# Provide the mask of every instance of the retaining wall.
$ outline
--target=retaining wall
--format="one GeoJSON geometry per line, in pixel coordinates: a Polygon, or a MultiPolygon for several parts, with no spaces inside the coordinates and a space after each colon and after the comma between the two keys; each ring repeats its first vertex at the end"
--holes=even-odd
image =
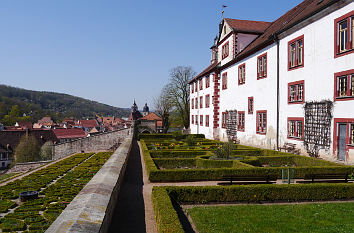
{"type": "Polygon", "coordinates": [[[68,142],[53,145],[53,158],[54,160],[70,155],[84,151],[85,152],[95,152],[99,151],[108,150],[114,145],[120,142],[122,142],[127,135],[129,135],[131,130],[129,129],[123,129],[111,132],[96,134],[98,135],[92,135],[88,137],[68,142]]]}
{"type": "Polygon", "coordinates": [[[107,232],[117,200],[118,193],[123,180],[125,170],[132,144],[132,135],[129,135],[99,171],[66,208],[47,230],[46,233],[73,232],[93,233],[94,232],[107,232]]]}

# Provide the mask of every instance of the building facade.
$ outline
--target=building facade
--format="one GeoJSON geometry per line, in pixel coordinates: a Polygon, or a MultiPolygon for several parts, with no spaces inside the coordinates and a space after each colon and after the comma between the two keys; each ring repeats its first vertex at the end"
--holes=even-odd
{"type": "Polygon", "coordinates": [[[354,162],[354,2],[346,0],[339,1],[329,0],[316,1],[305,0],[272,23],[230,19],[223,19],[219,26],[219,34],[211,48],[212,58],[211,65],[190,81],[191,132],[205,134],[207,138],[219,139],[225,141],[231,136],[236,137],[243,144],[272,149],[279,149],[286,143],[294,144],[305,154],[350,162],[354,162]],[[230,130],[232,119],[236,119],[234,129],[230,130]]]}

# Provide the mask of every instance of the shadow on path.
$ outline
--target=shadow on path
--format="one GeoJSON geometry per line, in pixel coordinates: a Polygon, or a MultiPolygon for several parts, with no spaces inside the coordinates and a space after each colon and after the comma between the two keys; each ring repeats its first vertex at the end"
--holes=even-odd
{"type": "Polygon", "coordinates": [[[126,233],[131,232],[138,233],[142,232],[146,233],[145,218],[145,212],[143,194],[143,177],[142,170],[140,153],[138,144],[136,140],[133,140],[132,150],[128,161],[124,178],[123,183],[120,190],[118,194],[118,200],[114,212],[111,224],[109,228],[109,233],[122,232],[126,233]]]}

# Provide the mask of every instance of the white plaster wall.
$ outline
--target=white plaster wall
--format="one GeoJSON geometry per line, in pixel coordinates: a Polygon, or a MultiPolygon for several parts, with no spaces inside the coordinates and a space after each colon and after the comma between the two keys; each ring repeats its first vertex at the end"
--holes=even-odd
{"type": "Polygon", "coordinates": [[[234,56],[234,39],[235,35],[233,34],[221,44],[218,47],[218,61],[220,61],[220,64],[221,66],[233,60],[234,56]],[[222,46],[227,43],[228,41],[229,43],[229,54],[227,58],[222,59],[222,46]]]}
{"type": "MultiPolygon", "coordinates": [[[[245,132],[237,132],[237,136],[243,144],[265,147],[266,148],[274,148],[276,141],[276,58],[276,45],[271,45],[256,53],[242,61],[222,71],[221,74],[227,72],[228,81],[226,90],[220,90],[220,127],[221,125],[223,111],[236,109],[238,111],[245,111],[245,132]],[[266,135],[256,134],[256,110],[267,110],[267,131],[266,135]],[[267,51],[267,77],[262,79],[257,80],[257,57],[265,53],[267,51]],[[238,65],[242,64],[246,64],[245,84],[241,85],[238,85],[238,65]],[[253,114],[248,114],[248,97],[252,96],[254,97],[254,110],[253,114]]],[[[220,139],[227,140],[226,129],[220,129],[220,139]]]]}
{"type": "Polygon", "coordinates": [[[213,74],[214,73],[210,74],[210,86],[207,88],[205,88],[205,83],[206,77],[203,77],[203,89],[199,91],[199,81],[198,84],[198,92],[193,92],[195,93],[191,94],[190,98],[198,98],[198,108],[196,109],[190,109],[190,116],[195,115],[193,116],[198,115],[198,125],[195,124],[195,120],[194,119],[194,124],[190,124],[191,133],[194,134],[204,134],[207,138],[212,139],[213,137],[213,109],[212,98],[214,94],[214,89],[213,74]],[[209,108],[205,108],[205,97],[208,93],[210,96],[210,103],[209,108]],[[209,127],[205,127],[205,115],[209,115],[209,127]],[[203,107],[201,110],[200,107],[200,96],[203,96],[203,107]],[[203,115],[203,126],[200,126],[200,115],[203,115]]]}
{"type": "MultiPolygon", "coordinates": [[[[334,100],[334,73],[354,69],[354,53],[339,57],[334,59],[334,42],[335,38],[334,31],[334,20],[339,17],[348,13],[354,9],[354,2],[344,7],[286,36],[280,40],[280,134],[280,146],[285,142],[295,143],[306,153],[303,147],[303,141],[291,139],[287,139],[287,117],[304,117],[304,112],[303,105],[299,104],[288,104],[287,95],[288,97],[288,83],[296,81],[305,80],[305,101],[309,101],[334,100]],[[304,67],[289,71],[287,66],[288,58],[288,42],[293,39],[304,34],[304,67]]],[[[354,118],[354,100],[348,101],[338,101],[334,102],[333,118],[354,118]]],[[[329,151],[320,151],[323,157],[333,156],[333,141],[329,151]]],[[[332,120],[332,131],[331,140],[333,140],[333,134],[334,126],[332,120]]]]}

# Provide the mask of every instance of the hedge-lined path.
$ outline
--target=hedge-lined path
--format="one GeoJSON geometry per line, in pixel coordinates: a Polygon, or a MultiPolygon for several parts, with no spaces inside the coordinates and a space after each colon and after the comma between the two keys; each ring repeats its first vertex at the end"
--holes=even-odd
{"type": "Polygon", "coordinates": [[[152,232],[147,229],[148,227],[145,223],[145,213],[143,193],[143,180],[142,163],[140,155],[139,147],[136,140],[133,140],[132,147],[124,176],[123,182],[119,190],[117,204],[115,208],[109,229],[109,232],[114,233],[119,232],[130,233],[128,232],[137,233],[152,232]]]}

